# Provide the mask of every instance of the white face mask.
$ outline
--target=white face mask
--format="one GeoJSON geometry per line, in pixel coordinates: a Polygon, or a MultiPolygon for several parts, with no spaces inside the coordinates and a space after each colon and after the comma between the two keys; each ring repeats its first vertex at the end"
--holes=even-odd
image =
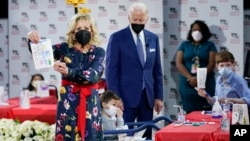
{"type": "Polygon", "coordinates": [[[203,37],[200,31],[196,30],[198,31],[193,31],[192,34],[193,39],[196,41],[200,41],[202,38],[203,37]]]}
{"type": "Polygon", "coordinates": [[[115,117],[117,109],[118,108],[112,105],[109,105],[108,103],[109,109],[106,109],[105,107],[104,111],[109,115],[112,117],[115,117]]]}
{"type": "Polygon", "coordinates": [[[33,87],[37,88],[37,86],[39,82],[38,80],[34,80],[36,81],[32,81],[32,83],[31,83],[33,87]]]}
{"type": "Polygon", "coordinates": [[[223,68],[219,68],[219,74],[223,75],[222,76],[222,77],[227,78],[233,71],[231,67],[221,67],[223,68]]]}

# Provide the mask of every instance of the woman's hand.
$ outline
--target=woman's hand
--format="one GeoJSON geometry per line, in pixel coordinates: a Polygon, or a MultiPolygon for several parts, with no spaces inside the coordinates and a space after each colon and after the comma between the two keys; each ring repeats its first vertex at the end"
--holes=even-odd
{"type": "Polygon", "coordinates": [[[68,66],[67,68],[66,63],[58,61],[55,62],[53,67],[55,68],[53,69],[65,75],[69,74],[68,73],[68,66]]]}
{"type": "Polygon", "coordinates": [[[36,43],[38,43],[40,39],[40,36],[38,32],[36,31],[32,31],[28,32],[28,38],[31,42],[36,43]]]}
{"type": "Polygon", "coordinates": [[[192,78],[188,79],[190,85],[194,87],[198,86],[197,85],[197,78],[195,77],[190,77],[192,78]]]}

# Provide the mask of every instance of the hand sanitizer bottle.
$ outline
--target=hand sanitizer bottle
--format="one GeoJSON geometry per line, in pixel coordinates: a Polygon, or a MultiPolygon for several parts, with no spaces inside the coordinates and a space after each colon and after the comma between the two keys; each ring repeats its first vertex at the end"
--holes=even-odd
{"type": "Polygon", "coordinates": [[[221,118],[222,116],[222,108],[218,100],[218,96],[214,96],[215,101],[212,108],[212,117],[215,118],[221,118]]]}
{"type": "Polygon", "coordinates": [[[230,121],[228,117],[227,116],[227,112],[225,111],[222,112],[221,126],[222,131],[229,131],[230,125],[230,121]]]}

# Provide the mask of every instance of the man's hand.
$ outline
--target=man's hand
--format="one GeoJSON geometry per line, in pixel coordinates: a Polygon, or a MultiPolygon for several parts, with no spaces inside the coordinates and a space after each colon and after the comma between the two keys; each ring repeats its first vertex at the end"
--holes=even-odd
{"type": "Polygon", "coordinates": [[[154,104],[154,108],[157,113],[158,114],[159,114],[163,107],[163,103],[162,100],[158,99],[155,99],[154,104]]]}

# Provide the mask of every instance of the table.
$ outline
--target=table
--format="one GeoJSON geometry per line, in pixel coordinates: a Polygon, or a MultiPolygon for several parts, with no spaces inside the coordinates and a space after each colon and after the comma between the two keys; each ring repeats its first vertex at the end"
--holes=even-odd
{"type": "MultiPolygon", "coordinates": [[[[13,118],[12,108],[19,107],[19,97],[13,97],[15,98],[10,98],[8,103],[10,104],[7,106],[0,106],[0,118],[13,118]]],[[[57,102],[57,100],[55,96],[47,96],[49,97],[44,97],[30,98],[30,103],[33,104],[56,104],[57,102]]]]}
{"type": "MultiPolygon", "coordinates": [[[[186,120],[188,120],[192,122],[201,122],[199,121],[208,122],[204,125],[197,126],[189,125],[182,125],[178,126],[173,123],[167,126],[156,132],[155,136],[155,140],[158,141],[208,141],[229,141],[229,131],[222,131],[220,127],[220,119],[215,119],[214,117],[213,119],[211,115],[202,114],[201,111],[195,111],[186,115],[186,120]]],[[[230,112],[229,117],[230,119],[231,114],[230,112]]]]}
{"type": "Polygon", "coordinates": [[[55,104],[31,104],[31,105],[30,109],[23,109],[20,107],[18,107],[12,108],[13,115],[14,119],[18,119],[21,123],[22,122],[26,120],[32,120],[32,121],[36,120],[49,123],[50,124],[54,124],[56,120],[56,111],[57,105],[55,104]]]}
{"type": "Polygon", "coordinates": [[[19,105],[19,103],[13,102],[9,102],[9,105],[5,106],[0,106],[0,118],[13,118],[12,108],[20,106],[19,105]]]}
{"type": "MultiPolygon", "coordinates": [[[[56,104],[57,102],[57,98],[54,96],[50,96],[46,97],[38,97],[30,98],[30,104],[56,104]]],[[[10,97],[9,102],[14,102],[19,103],[19,97],[13,97],[15,98],[11,98],[10,97]]]]}

